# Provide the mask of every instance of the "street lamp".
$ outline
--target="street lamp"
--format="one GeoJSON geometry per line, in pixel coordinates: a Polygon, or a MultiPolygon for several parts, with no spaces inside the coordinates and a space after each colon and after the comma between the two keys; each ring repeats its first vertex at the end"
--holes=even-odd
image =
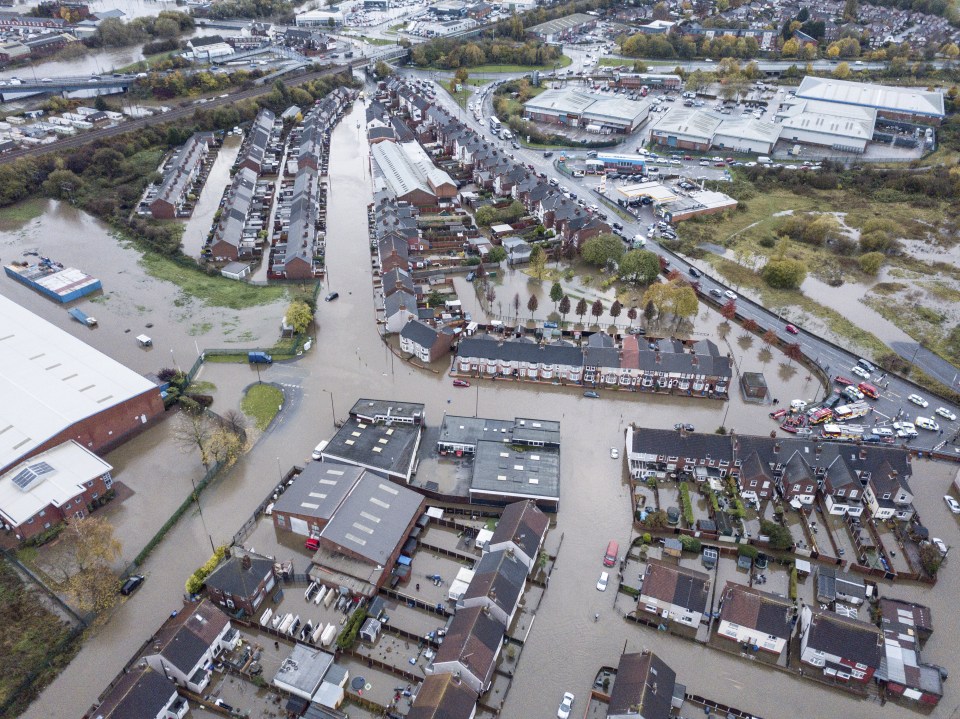
{"type": "Polygon", "coordinates": [[[204,532],[208,534],[208,538],[210,543],[211,549],[214,554],[217,552],[212,538],[206,525],[199,499],[199,495],[194,478],[191,473],[190,478],[193,490],[193,495],[204,532]]]}

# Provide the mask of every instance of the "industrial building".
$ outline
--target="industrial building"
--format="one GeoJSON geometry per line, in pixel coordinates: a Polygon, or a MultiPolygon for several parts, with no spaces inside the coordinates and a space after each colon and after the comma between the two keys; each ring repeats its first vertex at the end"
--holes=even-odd
{"type": "Polygon", "coordinates": [[[827,78],[807,76],[802,81],[796,93],[796,98],[822,101],[828,103],[874,109],[880,118],[913,123],[939,125],[946,116],[943,91],[911,87],[896,87],[827,78]]]}
{"type": "Polygon", "coordinates": [[[450,199],[456,197],[457,185],[449,174],[435,166],[431,159],[417,142],[409,142],[397,144],[392,142],[381,142],[371,146],[371,152],[388,191],[398,200],[407,201],[418,207],[434,206],[442,199],[450,199]]]}
{"type": "Polygon", "coordinates": [[[551,20],[531,27],[525,31],[528,36],[546,43],[558,43],[595,27],[597,23],[597,17],[582,13],[573,13],[573,14],[551,20]]]}
{"type": "Polygon", "coordinates": [[[163,413],[164,408],[157,385],[7,298],[0,296],[0,361],[4,369],[0,376],[0,441],[0,471],[4,471],[26,459],[70,440],[95,453],[108,451],[148,426],[163,413]]]}
{"type": "Polygon", "coordinates": [[[651,103],[648,99],[637,100],[601,95],[570,88],[548,90],[524,103],[524,118],[534,122],[542,122],[579,128],[598,133],[630,133],[642,125],[648,119],[651,103]]]}
{"type": "Polygon", "coordinates": [[[661,118],[651,130],[651,142],[682,150],[706,151],[710,149],[715,134],[723,120],[721,115],[711,112],[685,108],[673,108],[661,118]]]}
{"type": "Polygon", "coordinates": [[[781,128],[781,138],[790,142],[824,146],[839,150],[862,153],[873,137],[878,111],[868,107],[794,98],[788,98],[777,112],[776,118],[781,128]]]}

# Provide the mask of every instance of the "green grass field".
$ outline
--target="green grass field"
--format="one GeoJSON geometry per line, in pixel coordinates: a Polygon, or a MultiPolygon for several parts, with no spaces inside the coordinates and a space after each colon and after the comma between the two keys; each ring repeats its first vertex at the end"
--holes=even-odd
{"type": "MultiPolygon", "coordinates": [[[[535,71],[552,71],[554,68],[554,63],[546,65],[529,66],[510,64],[505,64],[501,65],[493,64],[484,65],[466,68],[471,75],[487,73],[529,73],[535,71]]],[[[572,59],[564,54],[555,64],[559,68],[563,68],[568,66],[572,63],[572,59]]],[[[454,71],[444,68],[426,66],[422,69],[444,72],[452,72],[454,71]]]]}
{"type": "Polygon", "coordinates": [[[167,258],[149,252],[144,254],[140,261],[147,273],[156,278],[174,283],[182,289],[185,294],[204,301],[211,305],[233,309],[242,309],[270,304],[282,300],[287,294],[286,288],[279,286],[257,286],[231,280],[218,276],[210,276],[198,269],[177,263],[167,258]]]}
{"type": "Polygon", "coordinates": [[[249,388],[241,403],[241,410],[248,416],[253,418],[258,429],[262,431],[267,427],[278,412],[284,398],[282,391],[278,388],[265,384],[256,384],[249,388]]]}
{"type": "Polygon", "coordinates": [[[45,210],[48,201],[43,198],[34,198],[0,209],[0,230],[10,230],[17,229],[33,219],[42,215],[45,210]]]}

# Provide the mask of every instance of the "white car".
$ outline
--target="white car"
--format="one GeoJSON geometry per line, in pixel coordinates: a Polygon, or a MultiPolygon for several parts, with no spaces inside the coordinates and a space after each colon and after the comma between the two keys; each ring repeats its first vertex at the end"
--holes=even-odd
{"type": "Polygon", "coordinates": [[[726,290],[724,293],[724,296],[731,300],[736,301],[738,298],[736,294],[730,290],[726,290]]]}
{"type": "Polygon", "coordinates": [[[807,401],[796,399],[791,401],[790,407],[796,410],[801,411],[805,410],[807,406],[807,401]]]}
{"type": "Polygon", "coordinates": [[[952,513],[956,514],[960,514],[960,503],[950,495],[944,495],[944,500],[952,513]]]}
{"type": "Polygon", "coordinates": [[[951,411],[946,408],[942,407],[938,407],[935,411],[936,414],[950,421],[956,421],[957,415],[951,411]]]}
{"type": "Polygon", "coordinates": [[[931,418],[918,416],[915,421],[915,425],[926,430],[932,431],[936,432],[940,430],[939,424],[931,418]]]}
{"type": "Polygon", "coordinates": [[[944,542],[939,538],[935,537],[931,539],[932,544],[940,551],[941,555],[945,556],[948,552],[948,548],[944,542]]]}
{"type": "Polygon", "coordinates": [[[557,713],[557,717],[560,719],[568,719],[570,715],[575,698],[573,693],[565,692],[557,713]]]}
{"type": "Polygon", "coordinates": [[[595,587],[600,591],[604,591],[606,590],[609,578],[609,572],[602,572],[595,587]]]}
{"type": "Polygon", "coordinates": [[[894,422],[892,426],[895,431],[897,436],[901,438],[912,438],[917,436],[918,434],[913,423],[909,422],[894,422]]]}
{"type": "Polygon", "coordinates": [[[618,459],[619,457],[619,452],[617,448],[613,446],[610,450],[610,457],[613,459],[618,459]]]}
{"type": "Polygon", "coordinates": [[[857,376],[866,379],[870,379],[871,375],[867,370],[859,366],[854,366],[856,367],[851,368],[851,372],[857,376]]]}
{"type": "Polygon", "coordinates": [[[907,399],[911,402],[915,404],[924,408],[928,407],[929,402],[919,395],[915,394],[910,394],[907,399]]]}

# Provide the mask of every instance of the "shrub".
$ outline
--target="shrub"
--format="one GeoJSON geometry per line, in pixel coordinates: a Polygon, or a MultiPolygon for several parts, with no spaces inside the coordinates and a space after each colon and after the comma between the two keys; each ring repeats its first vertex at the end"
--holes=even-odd
{"type": "Polygon", "coordinates": [[[202,587],[206,578],[224,559],[228,551],[228,547],[224,545],[217,548],[208,561],[194,572],[188,579],[185,585],[186,592],[190,595],[198,593],[202,587]]]}
{"type": "Polygon", "coordinates": [[[715,513],[719,513],[720,510],[719,503],[716,493],[709,489],[707,489],[707,493],[709,498],[710,503],[715,513]]]}
{"type": "Polygon", "coordinates": [[[769,543],[771,548],[783,550],[789,549],[793,547],[793,540],[789,530],[783,526],[771,521],[762,520],[760,529],[761,533],[769,538],[769,543]]]}
{"type": "Polygon", "coordinates": [[[798,597],[798,574],[796,566],[792,566],[790,570],[789,585],[789,598],[794,601],[796,601],[798,597]]]}
{"type": "Polygon", "coordinates": [[[214,399],[212,396],[203,394],[197,394],[192,393],[185,396],[193,401],[203,408],[209,408],[213,403],[214,399]]]}
{"type": "Polygon", "coordinates": [[[751,559],[755,559],[759,553],[758,549],[751,545],[743,544],[738,546],[738,553],[740,556],[747,557],[751,559]]]}
{"type": "Polygon", "coordinates": [[[643,542],[646,544],[650,544],[652,541],[652,537],[650,533],[644,533],[642,536],[643,542]]]}
{"type": "Polygon", "coordinates": [[[688,526],[693,526],[695,521],[688,486],[686,482],[681,482],[679,485],[680,496],[684,517],[688,524],[688,526]]]}
{"type": "Polygon", "coordinates": [[[354,611],[337,640],[337,646],[341,649],[349,649],[353,645],[367,615],[364,608],[359,608],[354,611]]]}
{"type": "Polygon", "coordinates": [[[701,551],[702,545],[701,541],[697,538],[686,535],[681,535],[679,539],[682,549],[689,552],[698,553],[701,551]]]}

